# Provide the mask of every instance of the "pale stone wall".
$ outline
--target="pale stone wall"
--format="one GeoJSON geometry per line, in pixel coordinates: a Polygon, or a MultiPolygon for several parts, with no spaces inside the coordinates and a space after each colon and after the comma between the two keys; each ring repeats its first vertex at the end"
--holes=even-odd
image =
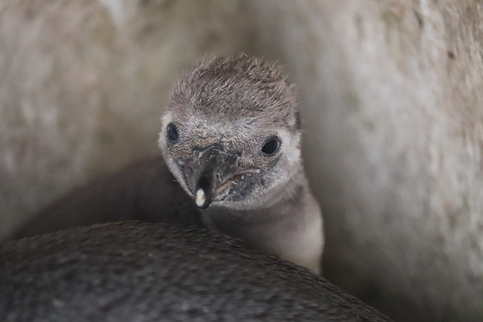
{"type": "Polygon", "coordinates": [[[37,210],[61,195],[103,173],[110,172],[147,155],[159,154],[156,141],[162,114],[169,90],[183,70],[211,51],[220,54],[237,53],[246,47],[253,29],[246,19],[245,5],[236,2],[204,1],[148,1],[86,0],[80,1],[37,0],[33,1],[4,1],[0,8],[0,155],[0,234],[4,234],[37,210]]]}
{"type": "Polygon", "coordinates": [[[147,1],[38,1],[4,1],[0,8],[0,209],[0,235],[6,232],[53,199],[96,176],[117,169],[135,159],[157,152],[156,137],[167,92],[184,67],[194,63],[207,53],[227,54],[242,51],[280,60],[298,86],[305,129],[305,155],[311,183],[324,210],[327,241],[324,271],[327,277],[349,291],[370,301],[399,320],[416,321],[483,321],[483,18],[482,1],[460,0],[401,0],[397,1],[355,0],[147,1]]]}
{"type": "Polygon", "coordinates": [[[256,11],[259,15],[260,51],[283,59],[299,88],[306,130],[306,159],[312,184],[325,212],[327,244],[325,274],[343,287],[366,298],[375,297],[375,303],[389,310],[393,306],[401,318],[412,322],[418,315],[424,321],[479,321],[483,319],[483,27],[483,3],[474,1],[354,1],[259,2],[256,11]]]}

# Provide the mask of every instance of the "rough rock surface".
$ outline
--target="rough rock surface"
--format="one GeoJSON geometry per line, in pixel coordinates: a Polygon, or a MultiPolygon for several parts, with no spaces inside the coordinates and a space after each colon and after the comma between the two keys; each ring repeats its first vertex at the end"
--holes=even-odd
{"type": "Polygon", "coordinates": [[[373,298],[373,304],[397,312],[394,316],[402,320],[413,321],[418,317],[423,321],[479,321],[483,319],[483,27],[483,3],[475,1],[325,1],[318,3],[308,1],[280,5],[275,9],[273,3],[260,2],[259,8],[262,51],[282,57],[299,88],[306,131],[305,154],[312,185],[324,210],[327,240],[325,272],[329,278],[366,299],[373,298]]]}

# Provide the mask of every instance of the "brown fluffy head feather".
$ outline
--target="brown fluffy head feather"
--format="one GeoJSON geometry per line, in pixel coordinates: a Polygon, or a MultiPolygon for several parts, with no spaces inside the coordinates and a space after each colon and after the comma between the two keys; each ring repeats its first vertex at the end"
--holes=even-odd
{"type": "Polygon", "coordinates": [[[228,121],[236,123],[238,121],[253,122],[270,119],[272,123],[296,130],[297,122],[297,108],[292,86],[290,86],[275,64],[266,62],[257,58],[242,54],[235,56],[221,57],[214,57],[206,59],[190,72],[175,86],[168,109],[175,108],[180,112],[197,114],[207,117],[211,120],[219,119],[224,122],[228,121]]]}

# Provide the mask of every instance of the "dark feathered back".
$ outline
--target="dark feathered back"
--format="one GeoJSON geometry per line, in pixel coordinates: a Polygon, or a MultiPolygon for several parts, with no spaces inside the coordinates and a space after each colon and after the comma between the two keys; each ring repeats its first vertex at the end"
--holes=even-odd
{"type": "Polygon", "coordinates": [[[0,246],[0,321],[117,321],[362,321],[389,321],[385,317],[332,285],[324,279],[292,264],[260,252],[247,250],[237,241],[225,236],[194,228],[177,228],[159,224],[125,222],[70,229],[56,233],[6,243],[0,246]]]}

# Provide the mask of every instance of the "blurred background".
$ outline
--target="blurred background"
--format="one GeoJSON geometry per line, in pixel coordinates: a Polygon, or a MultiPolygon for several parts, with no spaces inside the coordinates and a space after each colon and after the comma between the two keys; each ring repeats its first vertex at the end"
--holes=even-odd
{"type": "Polygon", "coordinates": [[[4,0],[0,6],[0,239],[52,201],[99,176],[113,172],[139,159],[160,154],[156,143],[162,114],[171,87],[184,70],[209,54],[224,55],[242,52],[279,61],[297,87],[305,132],[304,157],[311,185],[324,213],[326,238],[323,276],[399,321],[483,321],[483,24],[482,1],[467,0],[225,0],[36,0],[24,1],[4,0]]]}

